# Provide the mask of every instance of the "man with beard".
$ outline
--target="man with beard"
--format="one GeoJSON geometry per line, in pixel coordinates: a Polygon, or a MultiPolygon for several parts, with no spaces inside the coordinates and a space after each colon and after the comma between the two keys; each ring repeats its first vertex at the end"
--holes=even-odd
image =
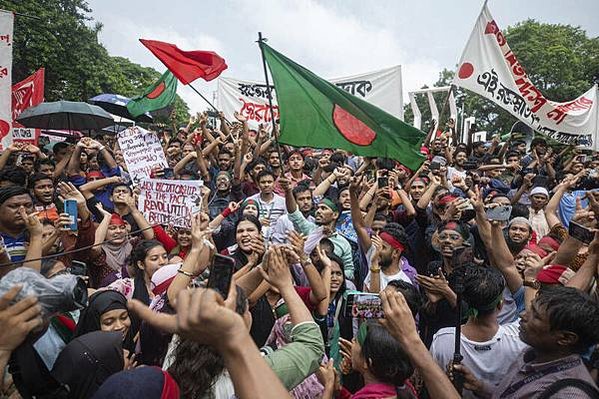
{"type": "Polygon", "coordinates": [[[530,240],[532,235],[532,226],[529,220],[523,217],[515,217],[509,222],[507,230],[507,234],[505,235],[508,246],[512,255],[518,254],[527,244],[530,240]]]}
{"type": "Polygon", "coordinates": [[[29,187],[33,195],[34,203],[34,208],[38,213],[39,220],[48,220],[54,223],[59,217],[59,213],[56,204],[54,203],[55,197],[55,190],[54,183],[51,177],[45,174],[40,173],[36,173],[29,179],[29,187]]]}
{"type": "Polygon", "coordinates": [[[268,153],[268,165],[274,174],[277,178],[281,176],[283,173],[280,156],[278,151],[276,148],[272,148],[268,153]]]}
{"type": "Polygon", "coordinates": [[[208,207],[210,218],[213,219],[218,215],[226,208],[230,202],[237,202],[241,200],[241,188],[239,184],[234,185],[231,180],[231,177],[227,171],[221,171],[216,175],[215,184],[216,189],[213,195],[208,202],[208,207]]]}
{"type": "Polygon", "coordinates": [[[366,258],[370,261],[369,272],[364,281],[364,291],[377,293],[385,289],[389,282],[395,280],[400,280],[413,284],[415,280],[416,272],[402,255],[408,244],[408,239],[402,226],[396,223],[388,223],[382,230],[379,235],[370,237],[373,245],[369,248],[366,258]]]}
{"type": "Polygon", "coordinates": [[[466,388],[475,391],[479,397],[486,397],[512,399],[538,397],[551,386],[559,384],[564,386],[554,397],[569,398],[580,397],[582,389],[576,389],[565,381],[573,379],[596,392],[597,388],[580,355],[599,342],[599,305],[588,296],[574,288],[555,285],[542,289],[522,315],[519,334],[520,339],[532,348],[523,350],[515,361],[505,369],[506,375],[495,389],[478,380],[464,365],[454,367],[466,376],[466,388]]]}
{"type": "Polygon", "coordinates": [[[292,222],[297,232],[307,236],[306,243],[319,242],[323,237],[327,237],[333,243],[335,255],[339,256],[343,261],[344,273],[347,279],[354,280],[354,267],[351,246],[347,239],[336,231],[335,226],[340,213],[339,206],[328,198],[325,198],[317,205],[314,217],[314,223],[308,220],[299,209],[292,192],[289,188],[285,193],[285,201],[290,222],[292,222]]]}
{"type": "Polygon", "coordinates": [[[452,188],[451,183],[454,177],[465,179],[466,177],[466,170],[464,169],[464,165],[467,160],[467,152],[464,150],[457,150],[454,154],[454,161],[453,165],[447,168],[447,180],[452,188]]]}

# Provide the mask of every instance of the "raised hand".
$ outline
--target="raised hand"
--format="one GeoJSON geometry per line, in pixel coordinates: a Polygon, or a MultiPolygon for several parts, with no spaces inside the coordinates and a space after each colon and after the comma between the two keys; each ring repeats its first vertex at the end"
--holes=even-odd
{"type": "Polygon", "coordinates": [[[27,214],[25,207],[21,206],[18,210],[21,218],[25,221],[26,227],[29,232],[31,236],[42,236],[43,232],[43,228],[42,224],[39,219],[37,211],[31,214],[27,214]]]}
{"type": "Polygon", "coordinates": [[[71,199],[76,201],[78,205],[86,204],[86,200],[82,193],[70,182],[58,182],[58,190],[60,194],[59,197],[63,202],[68,199],[71,199]]]}
{"type": "Polygon", "coordinates": [[[268,266],[268,270],[267,272],[262,269],[259,269],[264,279],[270,284],[280,290],[288,286],[292,286],[292,278],[286,258],[281,247],[273,246],[269,251],[267,260],[268,266]]]}
{"type": "Polygon", "coordinates": [[[234,117],[240,122],[247,122],[247,117],[236,111],[234,113],[234,117]]]}
{"type": "Polygon", "coordinates": [[[0,352],[6,352],[9,354],[20,345],[31,331],[41,327],[43,323],[41,315],[41,308],[36,297],[30,296],[13,303],[22,288],[21,286],[14,286],[0,298],[0,324],[2,327],[0,330],[0,352]]]}

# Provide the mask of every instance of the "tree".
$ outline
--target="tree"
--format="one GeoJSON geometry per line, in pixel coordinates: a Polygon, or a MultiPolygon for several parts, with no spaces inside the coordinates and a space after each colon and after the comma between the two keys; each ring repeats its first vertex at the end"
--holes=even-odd
{"type": "MultiPolygon", "coordinates": [[[[103,27],[99,22],[94,23],[87,0],[3,0],[2,8],[39,18],[39,20],[18,16],[15,19],[13,58],[13,81],[17,82],[25,78],[41,67],[45,67],[45,97],[47,101],[65,100],[84,101],[100,93],[116,93],[131,97],[138,94],[160,77],[160,73],[151,68],[140,66],[123,57],[112,57],[98,40],[98,34],[103,27]]],[[[186,122],[189,116],[187,105],[177,96],[175,106],[178,124],[186,122]]]]}
{"type": "MultiPolygon", "coordinates": [[[[572,100],[588,90],[592,85],[599,82],[599,38],[589,38],[581,28],[568,25],[541,23],[530,19],[507,28],[504,32],[508,43],[520,62],[525,68],[530,79],[549,100],[560,102],[572,100]]],[[[517,119],[497,105],[475,94],[459,88],[456,92],[456,101],[459,109],[464,104],[464,115],[476,117],[478,129],[487,131],[491,134],[508,133],[517,119]]],[[[444,69],[434,86],[441,86],[449,84],[453,78],[454,72],[444,69]]],[[[430,120],[430,112],[425,98],[421,108],[424,123],[426,114],[430,120]]],[[[406,116],[412,114],[408,104],[406,108],[406,116]]],[[[443,99],[437,98],[437,103],[441,108],[443,99]]]]}

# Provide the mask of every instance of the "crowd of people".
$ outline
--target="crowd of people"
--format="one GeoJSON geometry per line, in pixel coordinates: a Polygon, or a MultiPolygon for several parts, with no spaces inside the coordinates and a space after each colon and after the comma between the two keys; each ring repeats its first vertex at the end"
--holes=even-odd
{"type": "Polygon", "coordinates": [[[139,189],[132,181],[115,135],[99,132],[72,142],[14,143],[0,154],[0,396],[10,398],[299,398],[598,398],[599,310],[597,285],[599,244],[595,214],[599,214],[599,155],[586,149],[550,143],[540,136],[527,143],[517,134],[484,142],[460,141],[451,121],[440,131],[431,130],[421,150],[426,159],[418,170],[410,170],[398,160],[362,157],[337,149],[294,148],[277,143],[277,130],[251,129],[243,115],[230,124],[223,116],[212,125],[206,114],[197,114],[187,126],[174,129],[153,126],[161,141],[170,167],[153,169],[151,177],[203,181],[201,211],[193,215],[190,228],[150,224],[138,206],[139,189]],[[231,258],[235,271],[226,294],[207,288],[216,254],[231,258]],[[369,294],[365,313],[350,304],[369,294]],[[76,203],[77,219],[66,210],[65,203],[76,203]]]}

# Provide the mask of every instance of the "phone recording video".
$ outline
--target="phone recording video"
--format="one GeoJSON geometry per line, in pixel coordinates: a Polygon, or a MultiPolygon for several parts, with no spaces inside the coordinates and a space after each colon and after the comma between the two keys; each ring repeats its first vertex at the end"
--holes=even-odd
{"type": "Polygon", "coordinates": [[[208,280],[207,287],[215,290],[220,293],[223,298],[227,298],[231,282],[234,272],[235,260],[231,257],[215,254],[210,270],[210,274],[208,280]]]}
{"type": "Polygon", "coordinates": [[[382,308],[380,296],[378,294],[368,293],[353,293],[348,295],[344,313],[346,317],[352,317],[370,319],[377,318],[384,318],[384,313],[382,308]]]}

